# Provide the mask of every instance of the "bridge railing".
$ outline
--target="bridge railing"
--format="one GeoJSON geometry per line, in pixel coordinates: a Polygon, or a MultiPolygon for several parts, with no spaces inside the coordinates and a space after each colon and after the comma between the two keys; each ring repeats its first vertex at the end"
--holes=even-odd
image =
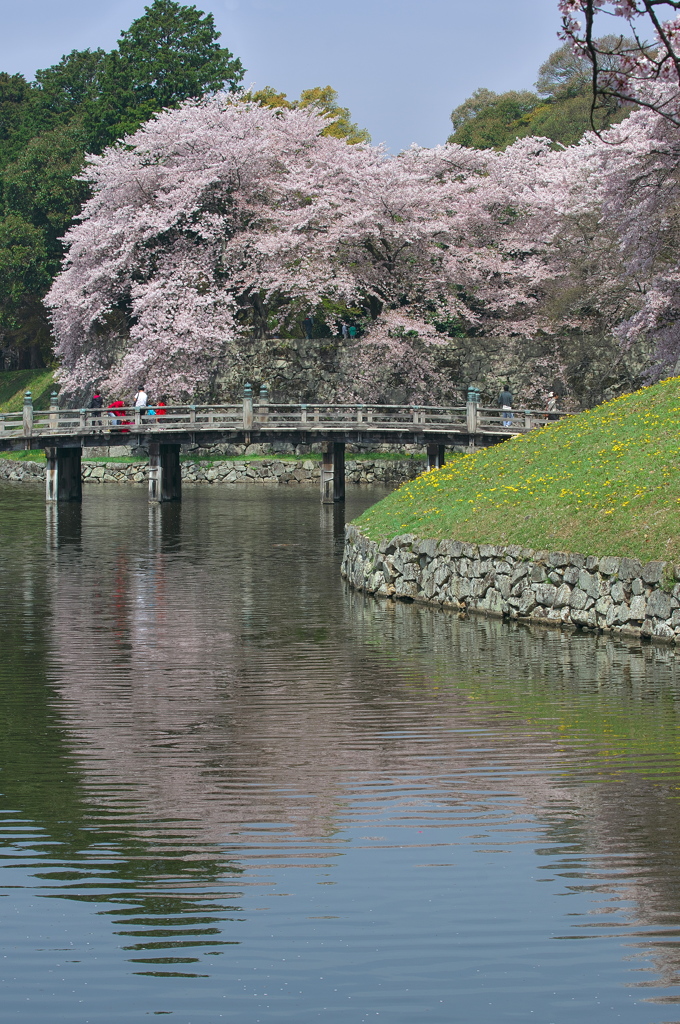
{"type": "Polygon", "coordinates": [[[335,428],[380,429],[410,428],[422,426],[445,429],[466,426],[466,407],[416,406],[323,403],[307,403],[300,405],[268,404],[263,411],[255,406],[252,424],[274,426],[284,429],[331,429],[335,428]]]}
{"type": "Polygon", "coordinates": [[[34,410],[28,392],[22,412],[0,414],[0,438],[117,433],[152,434],[230,430],[255,431],[265,429],[277,431],[326,432],[336,430],[422,432],[457,432],[470,435],[479,433],[508,434],[528,431],[567,414],[542,410],[509,410],[482,407],[472,402],[458,406],[439,406],[324,403],[289,404],[270,402],[266,394],[254,399],[249,395],[240,403],[213,405],[180,405],[91,409],[59,409],[54,401],[49,410],[34,410]]]}
{"type": "Polygon", "coordinates": [[[159,432],[171,430],[238,429],[242,427],[244,414],[243,404],[168,406],[159,410],[150,405],[147,411],[133,410],[134,416],[133,425],[136,430],[140,429],[144,432],[159,432]]]}
{"type": "Polygon", "coordinates": [[[459,428],[464,431],[467,425],[467,405],[453,407],[431,406],[414,407],[414,415],[419,417],[418,422],[426,425],[431,429],[439,429],[443,430],[459,428]]]}
{"type": "Polygon", "coordinates": [[[0,438],[4,436],[21,436],[24,434],[23,413],[4,413],[0,415],[0,438]]]}
{"type": "Polygon", "coordinates": [[[476,431],[497,433],[507,431],[509,434],[528,431],[544,425],[549,421],[556,420],[569,415],[563,412],[540,410],[505,409],[477,407],[476,416],[476,431]]]}

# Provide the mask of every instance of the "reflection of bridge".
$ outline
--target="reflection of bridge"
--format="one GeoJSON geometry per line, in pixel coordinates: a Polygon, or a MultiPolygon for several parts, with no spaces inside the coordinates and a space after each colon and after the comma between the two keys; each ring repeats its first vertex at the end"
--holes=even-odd
{"type": "Polygon", "coordinates": [[[47,456],[46,491],[47,501],[81,501],[81,459],[83,447],[128,445],[131,441],[149,449],[149,501],[179,500],[181,496],[180,445],[197,445],[269,443],[324,444],[320,494],[325,504],[344,499],[345,486],[344,458],[346,444],[419,444],[427,448],[428,470],[443,465],[446,445],[488,446],[545,424],[546,411],[513,411],[485,408],[472,401],[460,406],[371,405],[361,404],[272,404],[264,388],[255,402],[248,387],[241,404],[170,406],[165,408],[60,409],[54,393],[49,411],[34,410],[30,391],[25,394],[23,412],[0,414],[0,452],[44,448],[47,456]]]}

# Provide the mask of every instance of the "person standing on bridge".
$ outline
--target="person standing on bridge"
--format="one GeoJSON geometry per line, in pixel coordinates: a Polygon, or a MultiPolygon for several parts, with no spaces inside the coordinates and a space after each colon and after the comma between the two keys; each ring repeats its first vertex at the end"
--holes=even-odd
{"type": "Polygon", "coordinates": [[[138,391],[134,398],[134,405],[135,409],[139,409],[142,414],[145,414],[148,403],[148,397],[145,385],[142,385],[138,391]]]}
{"type": "Polygon", "coordinates": [[[503,427],[508,428],[512,426],[513,418],[512,410],[513,396],[510,390],[510,385],[506,382],[498,397],[498,406],[504,411],[503,420],[503,427]]]}
{"type": "Polygon", "coordinates": [[[102,428],[102,416],[101,412],[103,405],[103,398],[97,389],[95,389],[90,404],[90,408],[92,411],[92,427],[102,428]]]}
{"type": "MultiPolygon", "coordinates": [[[[109,418],[111,422],[111,426],[114,427],[129,422],[120,417],[120,412],[124,407],[124,402],[119,399],[113,401],[107,406],[109,418]]],[[[123,432],[128,432],[124,430],[123,432]]]]}

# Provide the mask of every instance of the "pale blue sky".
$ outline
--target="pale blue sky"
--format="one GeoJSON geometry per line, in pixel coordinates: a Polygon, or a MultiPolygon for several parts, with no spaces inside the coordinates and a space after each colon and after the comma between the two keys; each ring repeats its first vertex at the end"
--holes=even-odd
{"type": "MultiPolygon", "coordinates": [[[[450,131],[449,112],[480,85],[497,91],[532,87],[540,63],[559,45],[556,0],[341,0],[210,0],[195,6],[212,11],[225,44],[241,59],[247,70],[245,82],[273,86],[295,98],[303,88],[331,84],[360,126],[368,128],[375,143],[384,142],[395,152],[414,142],[430,147],[444,141],[450,131]]],[[[110,0],[105,4],[81,0],[0,0],[2,27],[0,38],[0,70],[32,76],[37,68],[48,67],[73,48],[113,48],[121,30],[143,13],[144,0],[110,0]]]]}

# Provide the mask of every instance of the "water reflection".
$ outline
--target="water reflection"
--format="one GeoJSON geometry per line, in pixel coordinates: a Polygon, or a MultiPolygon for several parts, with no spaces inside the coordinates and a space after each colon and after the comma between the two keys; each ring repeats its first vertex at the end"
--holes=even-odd
{"type": "MultiPolygon", "coordinates": [[[[2,735],[6,818],[4,855],[25,888],[82,906],[108,925],[100,935],[107,981],[134,978],[201,979],[209,1021],[222,1009],[220,985],[230,982],[233,1020],[257,1020],[268,1004],[276,1019],[315,1020],[323,1007],[343,1020],[389,1012],[393,1021],[420,1019],[500,1020],[531,1013],[566,1022],[597,1009],[598,1019],[662,1020],[647,999],[677,1002],[679,899],[678,659],[670,649],[501,624],[494,620],[463,621],[448,612],[368,599],[347,589],[337,576],[344,508],[319,506],[309,492],[240,489],[188,490],[183,504],[148,508],[142,489],[87,489],[85,504],[44,511],[39,493],[0,489],[3,538],[0,555],[8,652],[0,676],[7,715],[2,735]],[[263,995],[253,979],[265,965],[276,995],[263,995]],[[293,982],[302,994],[289,1002],[293,982]]],[[[350,516],[379,495],[361,492],[349,501],[350,516]]],[[[181,1015],[185,990],[174,990],[174,1012],[181,1015]]]]}

